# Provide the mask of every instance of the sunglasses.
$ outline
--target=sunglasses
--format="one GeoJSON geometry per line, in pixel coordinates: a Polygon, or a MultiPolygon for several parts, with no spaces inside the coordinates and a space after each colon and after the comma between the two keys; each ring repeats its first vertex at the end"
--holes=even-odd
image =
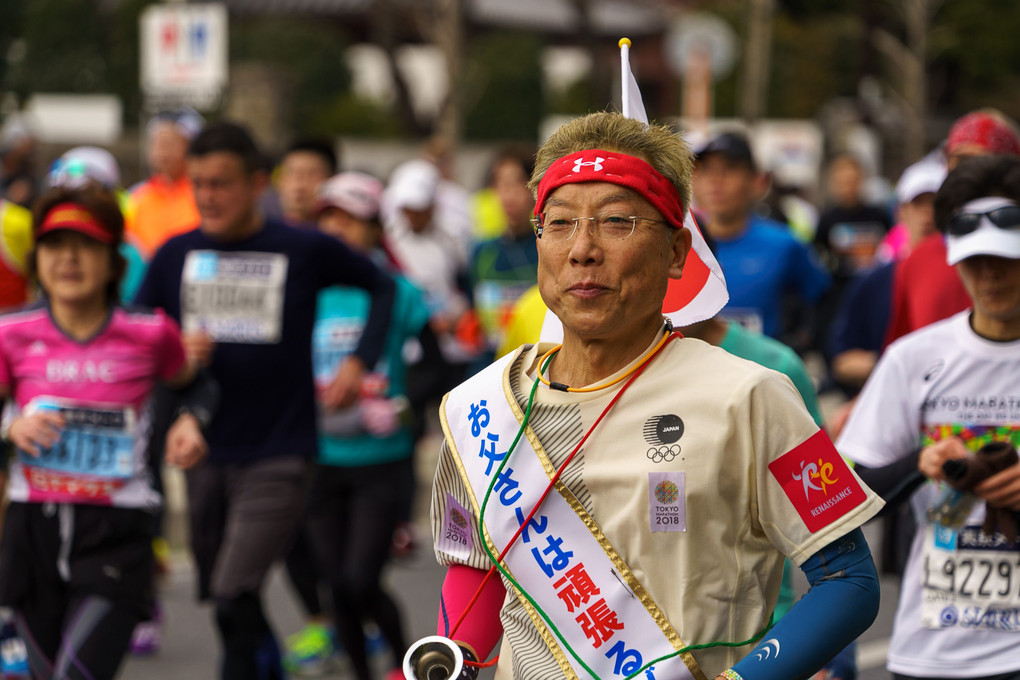
{"type": "Polygon", "coordinates": [[[1020,206],[1014,205],[1009,205],[985,213],[958,213],[949,219],[947,225],[947,231],[949,235],[960,236],[968,234],[977,229],[982,219],[986,217],[997,227],[1004,229],[1020,229],[1020,206]]]}

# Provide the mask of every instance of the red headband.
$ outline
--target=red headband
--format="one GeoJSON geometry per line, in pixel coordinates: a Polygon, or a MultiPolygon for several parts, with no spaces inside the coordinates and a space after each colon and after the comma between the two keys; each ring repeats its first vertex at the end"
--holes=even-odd
{"type": "Polygon", "coordinates": [[[36,239],[48,233],[58,230],[64,229],[76,231],[86,235],[100,242],[108,245],[113,243],[114,237],[86,208],[74,203],[68,202],[59,204],[48,211],[36,233],[36,239]]]}
{"type": "Polygon", "coordinates": [[[555,189],[566,184],[584,182],[606,182],[633,189],[657,209],[672,227],[681,228],[684,223],[684,206],[678,191],[672,183],[645,161],[622,153],[599,150],[584,150],[560,158],[547,169],[538,186],[535,209],[536,216],[541,212],[548,197],[555,189]]]}

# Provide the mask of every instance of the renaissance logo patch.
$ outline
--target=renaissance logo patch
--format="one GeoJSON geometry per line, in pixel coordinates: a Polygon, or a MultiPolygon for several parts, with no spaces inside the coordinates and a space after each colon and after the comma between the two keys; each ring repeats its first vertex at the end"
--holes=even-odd
{"type": "Polygon", "coordinates": [[[781,486],[809,530],[813,533],[839,519],[866,500],[867,494],[824,432],[820,431],[767,466],[781,486]]]}
{"type": "Polygon", "coordinates": [[[674,414],[656,415],[647,420],[643,428],[643,435],[650,448],[646,451],[646,456],[655,463],[666,462],[671,462],[681,453],[681,446],[677,443],[684,434],[684,424],[681,418],[674,414]]]}

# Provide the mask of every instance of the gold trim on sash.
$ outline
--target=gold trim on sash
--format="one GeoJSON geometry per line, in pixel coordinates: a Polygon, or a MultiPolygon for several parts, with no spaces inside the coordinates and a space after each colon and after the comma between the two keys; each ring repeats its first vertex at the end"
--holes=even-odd
{"type": "MultiPolygon", "coordinates": [[[[564,652],[538,612],[518,590],[514,588],[514,593],[532,621],[567,680],[579,680],[564,652]]],[[[481,517],[481,507],[471,484],[446,417],[446,404],[449,396],[448,392],[443,398],[439,409],[440,421],[446,442],[454,455],[454,461],[463,482],[476,516],[481,517]]],[[[502,549],[494,545],[487,532],[482,538],[486,543],[493,554],[498,556],[502,549]]],[[[518,359],[522,349],[518,347],[517,355],[507,364],[508,371],[518,359]]],[[[512,576],[514,574],[504,559],[503,566],[512,576]]],[[[503,382],[507,383],[507,377],[504,371],[503,382]]],[[[520,413],[518,408],[514,413],[520,413]]]]}
{"type": "MultiPolygon", "coordinates": [[[[617,573],[646,609],[675,650],[683,648],[685,644],[663,613],[613,547],[598,525],[562,481],[557,481],[555,488],[583,522],[616,568],[617,573]]],[[[547,627],[544,621],[528,600],[515,589],[515,595],[525,609],[565,676],[570,680],[578,679],[559,642],[547,627]]],[[[446,413],[447,393],[443,399],[440,408],[440,419],[447,445],[451,447],[456,465],[477,516],[481,513],[480,505],[475,495],[447,421],[446,413]]],[[[509,379],[509,373],[523,353],[523,348],[518,348],[514,357],[505,367],[502,378],[504,395],[517,422],[523,422],[524,415],[513,394],[509,379]]],[[[525,429],[525,434],[537,454],[548,478],[552,479],[556,472],[534,430],[528,425],[525,429]]],[[[696,680],[708,680],[690,651],[679,656],[696,680]]],[[[500,551],[487,535],[482,537],[493,553],[498,555],[500,551]]],[[[504,562],[503,567],[510,571],[509,566],[504,562]]]]}

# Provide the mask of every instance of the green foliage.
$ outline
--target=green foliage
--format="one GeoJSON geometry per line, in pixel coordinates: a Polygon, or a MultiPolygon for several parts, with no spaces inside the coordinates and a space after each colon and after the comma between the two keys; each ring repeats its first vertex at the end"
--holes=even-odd
{"type": "Polygon", "coordinates": [[[18,2],[2,2],[0,6],[0,84],[8,83],[7,77],[9,50],[13,41],[21,36],[25,4],[18,2]]]}
{"type": "Polygon", "coordinates": [[[954,114],[987,106],[997,107],[1012,117],[1020,119],[1020,100],[1017,96],[1020,80],[1020,5],[1014,0],[977,0],[969,2],[948,0],[936,16],[930,51],[932,68],[942,89],[936,93],[941,103],[951,109],[954,114]]]}
{"type": "MultiPolygon", "coordinates": [[[[820,108],[835,96],[854,96],[861,65],[861,26],[855,14],[857,5],[845,0],[779,0],[774,11],[771,62],[765,112],[766,117],[786,117],[809,118],[815,116],[820,108]]],[[[713,115],[717,117],[739,117],[743,78],[743,51],[748,30],[748,0],[724,0],[707,4],[703,9],[718,15],[730,25],[738,37],[738,58],[736,68],[727,76],[714,84],[713,115]]]]}
{"type": "Polygon", "coordinates": [[[16,37],[23,41],[25,48],[24,58],[0,72],[0,84],[23,99],[36,92],[101,93],[118,95],[124,103],[125,120],[138,120],[141,100],[139,81],[139,14],[152,0],[122,0],[114,5],[93,0],[33,0],[29,2],[0,3],[0,54],[6,54],[10,40],[16,37]]]}
{"type": "Polygon", "coordinates": [[[108,45],[103,18],[95,1],[69,0],[35,0],[24,5],[21,21],[21,37],[25,40],[26,48],[25,58],[8,71],[7,86],[23,97],[33,92],[61,92],[84,93],[109,91],[110,86],[106,55],[108,45]]]}
{"type": "Polygon", "coordinates": [[[273,65],[285,71],[292,85],[293,124],[296,130],[312,131],[313,121],[320,120],[324,110],[333,105],[350,88],[351,76],[343,54],[349,41],[334,25],[302,19],[267,16],[239,22],[232,17],[230,36],[230,58],[232,63],[240,61],[256,61],[273,65]]]}
{"type": "Polygon", "coordinates": [[[549,112],[553,114],[572,115],[582,115],[606,107],[605,103],[600,104],[595,101],[593,84],[590,77],[584,77],[576,81],[560,92],[553,94],[548,103],[549,112]]]}
{"type": "Polygon", "coordinates": [[[143,99],[139,81],[140,77],[140,17],[144,9],[156,0],[121,0],[106,22],[108,39],[107,62],[111,90],[122,99],[125,120],[134,122],[140,120],[142,116],[143,99]]]}
{"type": "Polygon", "coordinates": [[[311,117],[305,130],[310,134],[394,138],[399,137],[405,132],[400,120],[390,109],[373,102],[349,93],[337,96],[331,103],[319,108],[311,117]]]}
{"type": "Polygon", "coordinates": [[[542,51],[542,42],[533,34],[497,32],[478,36],[468,47],[464,79],[460,93],[465,111],[464,130],[467,139],[503,140],[536,140],[543,111],[540,58],[542,51]]]}
{"type": "Polygon", "coordinates": [[[773,58],[770,86],[767,96],[767,110],[770,116],[785,118],[810,118],[816,115],[822,106],[835,97],[856,95],[857,80],[861,73],[860,24],[852,17],[841,15],[815,16],[798,23],[782,13],[774,19],[773,58]]]}

